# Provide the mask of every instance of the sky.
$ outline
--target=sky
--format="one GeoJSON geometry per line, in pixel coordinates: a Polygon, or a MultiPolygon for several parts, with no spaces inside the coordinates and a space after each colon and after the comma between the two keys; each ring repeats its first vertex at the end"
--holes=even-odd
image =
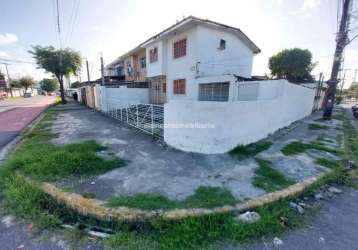
{"type": "MultiPolygon", "coordinates": [[[[269,57],[286,48],[292,48],[296,47],[310,50],[313,55],[313,61],[318,63],[312,74],[317,75],[323,71],[325,79],[329,78],[335,45],[335,34],[337,30],[337,0],[211,0],[149,0],[59,0],[62,47],[69,47],[80,52],[83,58],[89,60],[90,76],[92,80],[100,77],[100,56],[103,55],[106,64],[133,48],[148,38],[187,16],[191,15],[201,18],[206,18],[232,26],[240,28],[263,51],[254,57],[253,75],[262,75],[269,72],[268,65],[269,57]]],[[[1,0],[0,29],[0,58],[20,60],[27,63],[11,63],[8,67],[12,78],[30,75],[39,80],[50,75],[37,68],[28,51],[35,45],[60,47],[56,29],[55,0],[1,0]]],[[[345,87],[349,87],[354,75],[354,69],[358,69],[358,37],[346,48],[345,55],[346,83],[345,87]]],[[[352,27],[358,35],[358,20],[353,20],[352,27]]],[[[82,80],[86,79],[85,68],[83,67],[81,75],[82,80]]],[[[354,0],[353,9],[358,9],[358,0],[354,0]]],[[[4,72],[4,66],[0,64],[0,70],[4,72]]]]}

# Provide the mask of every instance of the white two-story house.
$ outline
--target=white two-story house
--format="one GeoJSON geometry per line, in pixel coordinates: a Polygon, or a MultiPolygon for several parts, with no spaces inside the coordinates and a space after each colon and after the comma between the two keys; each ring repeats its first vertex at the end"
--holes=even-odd
{"type": "Polygon", "coordinates": [[[232,93],[230,84],[223,76],[234,75],[249,79],[251,75],[254,55],[260,52],[259,48],[239,29],[211,21],[190,16],[175,24],[147,40],[129,52],[123,55],[107,66],[114,74],[122,74],[126,81],[142,81],[146,80],[149,84],[148,99],[150,104],[162,104],[168,101],[176,99],[211,101],[227,101],[232,93]]]}
{"type": "Polygon", "coordinates": [[[146,48],[146,56],[147,78],[150,82],[150,103],[163,103],[172,99],[201,100],[226,101],[229,97],[229,82],[218,82],[207,84],[203,83],[216,79],[220,81],[220,76],[229,75],[235,75],[246,78],[251,78],[253,59],[254,55],[260,52],[259,48],[239,29],[208,20],[201,19],[191,16],[186,18],[144,42],[141,46],[146,48]]]}

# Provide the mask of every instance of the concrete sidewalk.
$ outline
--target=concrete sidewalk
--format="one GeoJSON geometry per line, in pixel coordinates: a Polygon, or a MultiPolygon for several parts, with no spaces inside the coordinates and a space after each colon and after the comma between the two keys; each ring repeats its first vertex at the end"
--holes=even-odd
{"type": "MultiPolygon", "coordinates": [[[[228,154],[206,155],[183,152],[169,147],[141,132],[127,127],[109,118],[78,105],[79,109],[70,109],[60,112],[53,124],[53,131],[60,136],[52,141],[59,145],[80,142],[86,140],[95,140],[108,147],[109,151],[129,162],[127,166],[117,169],[96,177],[85,179],[74,177],[55,183],[58,187],[67,188],[80,194],[90,193],[103,200],[115,195],[132,195],[143,193],[161,194],[171,199],[181,200],[191,195],[201,186],[221,187],[230,191],[238,200],[242,200],[256,197],[265,193],[265,191],[252,185],[255,170],[258,166],[256,161],[252,158],[240,161],[228,154]]],[[[295,140],[312,141],[323,135],[333,139],[340,132],[336,128],[342,125],[338,121],[327,125],[331,128],[324,130],[308,130],[308,124],[314,122],[319,118],[321,114],[315,114],[276,133],[268,138],[273,144],[269,150],[260,154],[261,158],[272,160],[276,169],[285,175],[297,181],[317,175],[328,169],[314,164],[315,159],[327,154],[323,152],[310,152],[287,157],[281,153],[282,147],[295,140]]]]}

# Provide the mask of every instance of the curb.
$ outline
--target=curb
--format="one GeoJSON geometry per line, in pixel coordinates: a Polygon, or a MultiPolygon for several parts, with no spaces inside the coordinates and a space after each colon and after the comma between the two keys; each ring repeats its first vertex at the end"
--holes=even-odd
{"type": "MultiPolygon", "coordinates": [[[[205,208],[175,209],[166,211],[164,210],[144,210],[126,207],[110,208],[104,206],[105,201],[85,198],[79,194],[73,193],[65,192],[51,184],[44,182],[40,184],[40,189],[47,194],[54,198],[58,202],[63,204],[79,213],[79,214],[87,216],[92,216],[100,220],[107,221],[115,220],[124,221],[142,221],[152,219],[177,220],[186,218],[203,216],[207,215],[229,213],[237,213],[242,212],[262,206],[283,199],[294,196],[302,192],[320,178],[324,176],[324,174],[319,175],[319,176],[306,179],[303,181],[290,186],[288,188],[274,192],[266,194],[251,200],[231,206],[226,206],[211,208],[212,209],[205,208]]],[[[30,183],[34,183],[27,179],[26,179],[30,183]]]]}

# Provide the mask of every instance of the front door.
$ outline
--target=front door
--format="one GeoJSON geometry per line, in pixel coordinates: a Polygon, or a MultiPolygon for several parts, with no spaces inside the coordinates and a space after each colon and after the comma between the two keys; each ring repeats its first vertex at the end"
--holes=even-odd
{"type": "Polygon", "coordinates": [[[153,104],[164,104],[166,101],[166,83],[160,82],[156,82],[152,81],[150,85],[150,103],[153,104]]]}

